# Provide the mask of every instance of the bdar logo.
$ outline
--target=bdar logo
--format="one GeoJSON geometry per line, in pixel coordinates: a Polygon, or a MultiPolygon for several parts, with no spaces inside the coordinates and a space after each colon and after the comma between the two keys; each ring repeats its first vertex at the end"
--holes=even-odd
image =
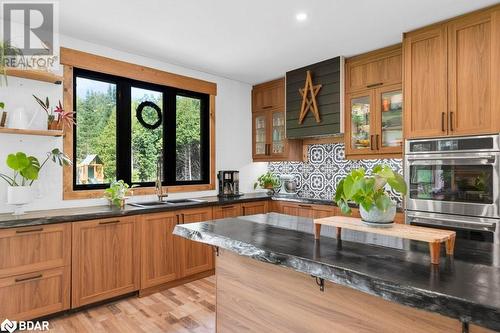
{"type": "Polygon", "coordinates": [[[16,321],[10,321],[9,319],[5,319],[0,325],[0,329],[1,331],[13,333],[16,329],[17,328],[17,324],[16,321]]]}

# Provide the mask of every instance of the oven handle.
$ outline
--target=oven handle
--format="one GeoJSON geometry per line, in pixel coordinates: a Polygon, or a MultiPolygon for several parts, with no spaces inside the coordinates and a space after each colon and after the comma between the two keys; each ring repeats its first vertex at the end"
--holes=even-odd
{"type": "Polygon", "coordinates": [[[418,223],[432,225],[437,225],[432,223],[433,219],[434,221],[451,222],[448,224],[443,224],[446,226],[451,226],[449,227],[458,226],[469,226],[475,229],[479,229],[484,230],[484,229],[495,232],[496,228],[496,223],[474,222],[469,222],[441,217],[426,217],[418,216],[411,214],[407,214],[407,217],[413,219],[418,223]]]}
{"type": "Polygon", "coordinates": [[[428,157],[430,156],[424,157],[407,157],[408,162],[409,161],[413,161],[432,160],[468,160],[472,159],[477,160],[481,160],[488,159],[486,160],[494,159],[497,157],[494,155],[486,155],[484,156],[454,156],[456,157],[448,156],[443,156],[437,157],[439,156],[434,156],[428,157]]]}

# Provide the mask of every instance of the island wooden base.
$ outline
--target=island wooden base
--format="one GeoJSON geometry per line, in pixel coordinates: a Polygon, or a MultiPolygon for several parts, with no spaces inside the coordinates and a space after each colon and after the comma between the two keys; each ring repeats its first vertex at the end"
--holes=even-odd
{"type": "MultiPolygon", "coordinates": [[[[240,256],[227,251],[220,250],[220,254],[216,260],[217,296],[217,333],[252,332],[295,332],[299,333],[308,332],[342,333],[355,332],[388,332],[423,333],[462,332],[462,324],[457,320],[429,312],[401,305],[346,287],[325,281],[323,293],[313,277],[292,270],[240,256]]],[[[471,324],[468,331],[474,333],[493,332],[471,324]]]]}

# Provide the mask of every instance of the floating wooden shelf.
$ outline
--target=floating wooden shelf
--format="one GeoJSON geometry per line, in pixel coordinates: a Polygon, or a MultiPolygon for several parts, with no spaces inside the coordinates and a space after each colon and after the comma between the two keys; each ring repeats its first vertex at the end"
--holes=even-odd
{"type": "Polygon", "coordinates": [[[64,132],[61,130],[38,130],[24,129],[6,128],[0,127],[0,134],[11,134],[24,135],[45,136],[59,137],[63,136],[64,132]]]}
{"type": "Polygon", "coordinates": [[[63,77],[50,72],[37,70],[26,70],[14,68],[6,68],[6,75],[11,76],[34,80],[52,83],[60,85],[63,81],[63,77]]]}

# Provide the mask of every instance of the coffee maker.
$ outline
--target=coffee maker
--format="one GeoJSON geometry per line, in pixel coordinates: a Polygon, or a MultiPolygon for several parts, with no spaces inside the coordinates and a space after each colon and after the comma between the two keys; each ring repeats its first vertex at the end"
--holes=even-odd
{"type": "Polygon", "coordinates": [[[219,190],[218,197],[235,197],[243,195],[239,193],[239,171],[229,170],[225,170],[223,171],[219,171],[217,176],[219,183],[219,190]]]}

